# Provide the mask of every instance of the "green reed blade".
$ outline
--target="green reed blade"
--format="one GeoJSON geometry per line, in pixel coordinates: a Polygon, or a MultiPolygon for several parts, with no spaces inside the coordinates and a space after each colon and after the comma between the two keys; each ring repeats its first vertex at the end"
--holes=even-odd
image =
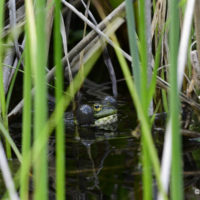
{"type": "MultiPolygon", "coordinates": [[[[137,94],[141,100],[144,110],[146,116],[147,118],[148,110],[148,104],[147,102],[148,98],[146,98],[147,84],[147,46],[146,33],[145,12],[145,4],[144,0],[140,1],[139,9],[140,13],[139,22],[139,30],[140,48],[141,66],[139,63],[139,59],[137,45],[136,35],[135,31],[134,14],[133,5],[131,0],[126,0],[126,11],[127,15],[128,27],[129,42],[132,59],[132,68],[133,68],[132,72],[134,75],[135,85],[136,83],[137,94]]],[[[143,189],[144,199],[147,199],[152,196],[152,173],[151,164],[148,153],[148,148],[145,143],[143,136],[142,137],[141,143],[142,147],[142,155],[143,173],[142,178],[143,176],[143,189]]]]}
{"type": "MultiPolygon", "coordinates": [[[[146,98],[146,96],[148,97],[148,93],[149,93],[147,84],[149,81],[147,80],[151,80],[151,77],[148,77],[148,64],[147,43],[147,31],[146,10],[146,5],[147,1],[141,0],[139,3],[139,38],[141,45],[140,58],[141,56],[141,98],[144,115],[150,125],[150,121],[148,118],[149,105],[148,98],[146,98]]],[[[142,173],[143,185],[144,189],[143,190],[143,198],[145,199],[149,199],[149,197],[152,197],[152,164],[150,158],[149,149],[148,145],[145,140],[144,135],[144,130],[142,127],[142,137],[141,139],[142,153],[143,175],[142,173]]]]}
{"type": "Polygon", "coordinates": [[[20,198],[23,199],[28,199],[29,187],[29,171],[25,169],[28,167],[24,162],[24,160],[30,150],[31,144],[31,111],[32,107],[31,98],[32,100],[31,93],[32,78],[31,75],[31,60],[30,47],[31,49],[30,42],[30,35],[28,34],[27,25],[26,26],[26,41],[25,50],[24,75],[23,90],[24,104],[23,111],[22,132],[22,156],[23,158],[21,166],[20,181],[20,198]]]}
{"type": "Polygon", "coordinates": [[[171,191],[172,199],[176,200],[183,199],[183,189],[182,172],[182,168],[181,145],[180,123],[179,119],[180,107],[180,104],[177,83],[177,59],[178,55],[179,37],[179,1],[177,0],[173,0],[175,1],[169,1],[169,5],[170,27],[170,85],[171,83],[170,92],[170,114],[172,122],[171,130],[172,132],[172,167],[171,172],[172,170],[171,185],[171,191]]]}
{"type": "MultiPolygon", "coordinates": [[[[35,8],[36,30],[36,46],[35,53],[36,65],[33,65],[34,79],[35,92],[34,99],[34,140],[36,140],[42,133],[42,137],[45,137],[45,133],[41,132],[46,123],[47,119],[47,92],[46,79],[45,68],[47,64],[47,55],[46,32],[46,0],[35,0],[35,8]]],[[[48,199],[48,185],[47,168],[48,166],[47,161],[48,159],[47,146],[43,148],[43,149],[38,157],[37,156],[36,162],[33,163],[34,171],[34,184],[35,188],[34,195],[34,199],[41,199],[45,200],[48,199]]],[[[34,154],[35,157],[35,151],[34,154]]]]}
{"type": "MultiPolygon", "coordinates": [[[[63,94],[63,69],[61,63],[61,59],[62,51],[60,30],[61,16],[60,18],[61,10],[60,12],[61,5],[59,0],[55,0],[55,14],[54,39],[55,51],[54,56],[54,60],[56,68],[56,78],[55,82],[56,86],[55,88],[56,98],[56,107],[58,110],[57,114],[62,116],[58,123],[56,127],[56,199],[59,200],[64,200],[65,198],[65,146],[64,148],[65,142],[64,128],[63,111],[63,107],[57,107],[58,104],[63,94]]],[[[57,116],[54,117],[58,118],[57,116]]]]}
{"type": "Polygon", "coordinates": [[[135,25],[134,12],[132,0],[126,0],[126,10],[127,20],[128,30],[129,42],[131,55],[133,59],[132,60],[132,73],[134,76],[135,83],[139,97],[141,94],[140,77],[141,77],[140,70],[139,58],[138,51],[136,35],[135,25]]]}
{"type": "MultiPolygon", "coordinates": [[[[3,80],[3,56],[4,52],[3,49],[4,49],[2,45],[3,43],[1,35],[3,31],[4,19],[4,5],[5,1],[3,0],[1,1],[0,2],[0,111],[4,126],[8,129],[8,121],[6,109],[6,105],[5,96],[3,80]]],[[[8,158],[11,158],[11,149],[9,144],[6,139],[6,153],[8,158]]]]}
{"type": "MultiPolygon", "coordinates": [[[[2,42],[2,37],[0,37],[0,102],[1,106],[0,104],[1,111],[0,109],[2,117],[4,118],[6,114],[6,111],[5,106],[6,108],[5,101],[5,94],[3,84],[3,52],[4,54],[3,49],[4,49],[2,45],[3,41],[2,42]]],[[[0,3],[0,35],[3,31],[4,17],[4,0],[2,0],[0,3]]]]}

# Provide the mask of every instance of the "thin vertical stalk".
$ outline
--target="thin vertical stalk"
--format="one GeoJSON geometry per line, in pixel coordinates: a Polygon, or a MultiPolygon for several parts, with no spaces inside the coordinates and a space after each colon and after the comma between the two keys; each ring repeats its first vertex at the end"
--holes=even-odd
{"type": "Polygon", "coordinates": [[[171,193],[172,199],[183,199],[183,192],[182,171],[181,147],[180,121],[179,123],[179,120],[180,104],[178,92],[177,79],[177,59],[178,55],[179,33],[179,29],[178,31],[179,23],[179,9],[178,5],[179,1],[177,0],[173,0],[175,1],[169,1],[170,23],[170,78],[170,85],[171,83],[170,92],[170,109],[171,123],[172,145],[172,170],[171,189],[171,193]]]}
{"type": "Polygon", "coordinates": [[[145,0],[141,0],[139,4],[139,13],[140,11],[139,18],[139,37],[141,45],[141,50],[140,54],[141,58],[141,89],[142,103],[144,107],[144,111],[148,113],[148,107],[146,95],[147,87],[147,64],[148,60],[147,53],[147,44],[146,29],[145,4],[145,0]]]}
{"type": "Polygon", "coordinates": [[[32,1],[26,0],[25,2],[26,24],[26,36],[25,57],[24,79],[24,88],[23,86],[24,92],[24,99],[23,122],[22,143],[22,154],[23,158],[20,173],[20,195],[21,199],[28,199],[28,174],[30,169],[31,161],[30,145],[31,131],[30,129],[31,125],[31,95],[30,91],[31,83],[31,72],[29,71],[35,72],[36,60],[36,33],[35,20],[32,1]]]}
{"type": "MultiPolygon", "coordinates": [[[[3,62],[2,64],[3,60],[3,50],[2,41],[1,34],[0,37],[0,96],[1,110],[1,114],[3,119],[6,113],[5,106],[5,94],[3,84],[3,62]]],[[[4,16],[4,0],[2,0],[0,4],[0,34],[3,32],[4,16]]]]}
{"type": "Polygon", "coordinates": [[[31,82],[32,84],[31,78],[32,80],[31,73],[31,65],[30,50],[30,46],[31,48],[29,41],[31,40],[26,28],[26,37],[25,56],[24,75],[23,89],[24,105],[23,112],[23,116],[22,143],[22,157],[23,157],[21,166],[20,181],[20,195],[21,199],[28,199],[29,182],[29,178],[28,171],[30,171],[25,169],[29,166],[24,163],[26,156],[28,156],[28,152],[30,151],[31,137],[31,82]]]}
{"type": "MultiPolygon", "coordinates": [[[[141,45],[141,53],[140,51],[141,59],[141,69],[140,69],[138,52],[137,47],[136,39],[135,26],[134,20],[133,5],[131,0],[126,0],[126,7],[127,15],[128,27],[129,41],[132,59],[132,70],[134,74],[134,78],[136,86],[137,93],[141,101],[143,106],[146,119],[148,119],[148,104],[149,106],[148,98],[146,98],[147,85],[147,81],[150,83],[150,79],[147,80],[147,67],[148,62],[147,47],[146,24],[145,5],[145,1],[140,1],[139,12],[140,10],[139,25],[139,33],[141,45]]],[[[142,138],[142,154],[143,172],[144,195],[144,199],[149,199],[149,197],[152,197],[152,174],[151,170],[152,170],[150,159],[148,152],[148,148],[147,143],[146,144],[143,135],[142,138]]],[[[142,128],[142,132],[144,132],[143,126],[142,128]]],[[[149,63],[149,67],[151,67],[150,65],[149,63]]]]}
{"type": "MultiPolygon", "coordinates": [[[[58,112],[55,113],[57,114],[62,113],[61,119],[59,121],[56,127],[56,199],[60,200],[64,200],[65,198],[65,161],[64,134],[64,129],[63,112],[63,108],[62,107],[58,107],[58,112]]],[[[54,58],[56,69],[56,87],[55,91],[56,95],[56,105],[58,105],[63,93],[63,71],[61,63],[61,51],[62,47],[61,43],[60,26],[61,21],[60,12],[61,5],[59,0],[55,0],[55,18],[54,35],[54,39],[55,49],[54,58]]]]}
{"type": "MultiPolygon", "coordinates": [[[[151,26],[151,0],[146,0],[145,3],[145,14],[146,36],[147,52],[147,74],[148,78],[147,79],[148,85],[150,84],[152,77],[152,49],[151,26]]],[[[153,102],[151,98],[150,103],[147,101],[149,105],[148,106],[148,113],[149,115],[153,115],[154,112],[153,107],[153,102]]],[[[148,86],[147,87],[148,89],[148,86]]]]}
{"type": "Polygon", "coordinates": [[[132,74],[134,75],[134,79],[138,95],[140,96],[141,87],[140,84],[140,68],[139,59],[137,43],[136,34],[135,25],[134,12],[132,0],[126,0],[126,13],[128,29],[129,42],[131,55],[132,59],[132,74]]]}
{"type": "MultiPolygon", "coordinates": [[[[3,76],[3,49],[4,49],[2,45],[2,40],[1,36],[3,31],[4,17],[4,5],[5,1],[3,0],[0,3],[0,109],[1,115],[3,122],[3,123],[7,130],[8,128],[8,122],[6,108],[5,93],[4,89],[3,76]]],[[[11,158],[11,149],[9,144],[6,139],[6,149],[7,157],[10,158],[11,158]]]]}
{"type": "MultiPolygon", "coordinates": [[[[147,71],[148,60],[147,49],[147,38],[146,29],[147,31],[146,24],[146,15],[145,10],[146,6],[145,5],[146,1],[145,0],[141,0],[139,4],[139,10],[140,14],[139,21],[140,21],[139,26],[139,36],[141,44],[141,53],[140,51],[141,59],[141,99],[143,110],[145,117],[148,122],[148,110],[149,102],[147,102],[146,93],[148,91],[147,84],[148,80],[147,71]]],[[[144,195],[144,199],[147,199],[152,198],[152,168],[150,160],[149,148],[146,142],[145,143],[144,132],[144,127],[142,127],[142,138],[141,142],[142,148],[142,155],[143,173],[142,175],[144,188],[143,195],[144,195]]]]}
{"type": "MultiPolygon", "coordinates": [[[[42,134],[42,140],[45,140],[46,134],[41,131],[44,127],[47,120],[47,91],[46,84],[45,69],[47,61],[46,45],[46,26],[45,22],[46,16],[45,9],[46,1],[44,0],[36,0],[35,4],[36,22],[36,64],[34,67],[35,72],[34,77],[35,92],[34,103],[34,111],[35,109],[34,118],[34,141],[42,134]]],[[[35,188],[34,199],[40,199],[44,200],[48,199],[48,195],[47,186],[48,185],[47,178],[47,146],[44,146],[40,154],[36,159],[37,160],[34,164],[34,180],[35,188]]]]}

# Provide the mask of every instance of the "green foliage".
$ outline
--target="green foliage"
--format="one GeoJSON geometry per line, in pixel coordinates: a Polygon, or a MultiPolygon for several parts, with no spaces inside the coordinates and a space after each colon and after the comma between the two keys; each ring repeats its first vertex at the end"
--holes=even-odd
{"type": "Polygon", "coordinates": [[[26,25],[26,35],[27,41],[26,39],[25,53],[25,57],[24,78],[23,92],[24,102],[23,116],[22,125],[22,155],[23,159],[22,160],[20,178],[20,195],[21,199],[26,199],[28,198],[29,178],[29,172],[27,168],[31,167],[25,163],[26,157],[27,157],[31,147],[31,120],[32,122],[31,113],[32,106],[31,93],[32,80],[31,73],[31,60],[30,39],[30,34],[28,34],[28,25],[26,25]]]}
{"type": "MultiPolygon", "coordinates": [[[[145,144],[148,149],[148,154],[151,160],[155,174],[158,184],[160,190],[163,195],[164,198],[166,198],[166,195],[163,190],[160,178],[160,166],[158,157],[156,149],[154,145],[153,139],[151,133],[149,121],[146,115],[145,116],[146,112],[143,107],[139,97],[136,91],[136,87],[131,77],[132,77],[128,68],[128,66],[124,58],[118,48],[115,48],[116,53],[122,70],[132,99],[137,111],[139,119],[141,122],[142,131],[144,140],[143,146],[145,144]]],[[[117,43],[116,39],[114,38],[113,38],[115,41],[117,43]]]]}
{"type": "Polygon", "coordinates": [[[169,3],[170,21],[170,61],[171,65],[170,68],[170,82],[171,86],[170,91],[170,113],[172,125],[171,129],[172,133],[172,178],[171,191],[172,199],[183,199],[183,191],[182,170],[181,146],[180,124],[179,118],[180,108],[180,103],[178,91],[177,80],[177,60],[178,56],[179,38],[179,30],[177,30],[177,27],[179,27],[179,9],[178,5],[179,1],[175,0],[176,1],[170,1],[169,3]]]}
{"type": "MultiPolygon", "coordinates": [[[[60,200],[64,200],[65,198],[65,146],[64,148],[65,142],[65,138],[63,114],[63,109],[62,107],[58,107],[58,113],[61,114],[61,119],[58,123],[56,127],[56,198],[60,200]]],[[[55,1],[55,20],[54,37],[55,51],[54,56],[54,60],[56,68],[55,92],[56,96],[56,107],[62,97],[63,93],[63,66],[61,65],[61,61],[62,51],[61,44],[60,25],[61,21],[60,12],[61,12],[60,7],[61,9],[60,1],[55,1]]]]}
{"type": "MultiPolygon", "coordinates": [[[[65,187],[66,183],[65,176],[65,135],[63,117],[65,111],[81,87],[91,70],[102,53],[102,48],[105,44],[104,37],[96,36],[95,41],[89,42],[85,45],[85,49],[76,53],[81,55],[81,60],[76,54],[69,63],[76,63],[72,67],[82,66],[81,70],[78,71],[73,80],[68,86],[65,92],[63,88],[63,76],[64,70],[62,64],[62,44],[60,32],[61,10],[61,1],[55,0],[51,6],[54,6],[53,59],[54,57],[55,71],[54,77],[55,83],[55,90],[56,102],[55,109],[48,119],[47,111],[48,107],[47,96],[46,67],[48,63],[48,49],[46,27],[47,9],[45,0],[36,0],[34,5],[32,1],[25,0],[25,14],[26,18],[25,31],[26,43],[24,53],[18,63],[17,69],[12,80],[7,96],[4,91],[3,82],[3,62],[5,51],[3,47],[4,39],[0,36],[0,132],[6,142],[6,147],[7,157],[11,159],[11,147],[21,164],[17,176],[20,180],[15,181],[20,188],[20,195],[21,199],[29,199],[29,183],[31,168],[33,167],[34,194],[34,199],[48,199],[48,154],[47,150],[48,140],[51,133],[56,129],[56,195],[58,200],[65,200],[65,187]],[[24,102],[22,126],[22,152],[20,152],[10,135],[8,129],[8,118],[7,114],[9,107],[16,78],[18,74],[18,69],[23,58],[25,59],[24,65],[23,84],[23,98],[24,102]],[[32,144],[31,142],[32,136],[32,126],[34,135],[32,144]],[[31,91],[34,86],[34,92],[31,91]]],[[[153,35],[147,35],[146,13],[145,0],[136,1],[135,11],[132,0],[125,0],[126,8],[126,16],[128,32],[128,40],[131,56],[127,56],[131,62],[131,71],[120,49],[116,36],[112,36],[113,41],[116,45],[114,49],[129,91],[132,101],[135,106],[142,130],[141,147],[142,151],[141,156],[143,171],[143,195],[144,199],[149,199],[153,197],[152,184],[153,186],[153,172],[154,172],[159,190],[164,199],[167,199],[167,195],[164,190],[161,182],[160,169],[160,163],[157,150],[154,144],[151,130],[154,117],[150,118],[148,111],[156,92],[157,75],[160,64],[170,64],[169,71],[170,84],[169,103],[166,90],[161,90],[161,96],[157,104],[162,106],[171,118],[172,144],[171,193],[172,199],[183,199],[183,182],[181,148],[180,123],[179,117],[180,109],[180,103],[177,85],[177,61],[179,42],[179,6],[184,7],[186,1],[169,1],[169,42],[169,48],[170,60],[166,61],[162,56],[163,50],[163,38],[168,36],[166,30],[157,30],[161,27],[155,27],[156,33],[154,35],[156,42],[152,45],[154,49],[151,53],[154,63],[152,76],[147,73],[149,65],[148,60],[148,39],[153,35]]],[[[102,29],[107,37],[111,36],[123,22],[123,16],[111,21],[107,28],[102,29]]],[[[0,33],[3,33],[4,21],[4,8],[5,0],[0,0],[0,33]]],[[[127,198],[125,189],[121,187],[118,193],[120,199],[127,198]]],[[[114,8],[124,1],[109,0],[109,4],[114,8]]],[[[80,39],[80,34],[84,31],[79,29],[74,31],[74,35],[76,40],[80,39]]],[[[153,6],[152,11],[155,16],[158,1],[152,0],[153,6]]],[[[108,186],[108,193],[111,193],[113,186],[108,186]]],[[[161,74],[161,78],[166,78],[164,70],[161,74]]],[[[161,25],[165,29],[167,23],[161,25]]],[[[121,163],[123,157],[119,157],[121,163]]],[[[155,113],[159,106],[154,109],[155,113]]],[[[196,160],[198,155],[194,154],[196,160]]],[[[81,43],[79,47],[85,43],[81,43]]]]}
{"type": "MultiPolygon", "coordinates": [[[[5,52],[4,51],[3,44],[3,40],[1,36],[0,39],[0,120],[8,131],[8,122],[6,106],[6,101],[4,89],[3,78],[3,56],[5,52]]],[[[2,0],[0,3],[0,36],[3,31],[4,23],[4,0],[2,0]]],[[[11,149],[9,144],[7,140],[6,141],[6,151],[8,158],[11,158],[11,149]]]]}

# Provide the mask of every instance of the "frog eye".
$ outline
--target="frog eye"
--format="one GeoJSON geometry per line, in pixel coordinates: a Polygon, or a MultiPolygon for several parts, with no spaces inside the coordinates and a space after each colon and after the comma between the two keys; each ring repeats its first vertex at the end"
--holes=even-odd
{"type": "Polygon", "coordinates": [[[93,108],[95,112],[98,112],[102,110],[102,106],[98,104],[94,104],[93,108]]]}

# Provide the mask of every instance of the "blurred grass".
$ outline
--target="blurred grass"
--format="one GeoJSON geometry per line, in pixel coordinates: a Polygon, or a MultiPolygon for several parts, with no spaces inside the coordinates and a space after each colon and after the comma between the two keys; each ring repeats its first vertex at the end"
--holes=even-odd
{"type": "Polygon", "coordinates": [[[169,43],[170,47],[170,83],[171,87],[170,88],[170,96],[169,103],[170,101],[169,111],[171,119],[172,124],[171,128],[172,140],[172,154],[171,187],[171,195],[172,199],[183,199],[183,191],[182,162],[181,145],[180,122],[179,118],[180,108],[180,103],[178,91],[177,80],[177,60],[178,56],[179,40],[179,30],[177,30],[177,27],[179,27],[179,0],[169,1],[170,28],[170,32],[169,33],[170,39],[169,43]]]}
{"type": "MultiPolygon", "coordinates": [[[[61,63],[62,50],[60,32],[60,13],[61,5],[60,1],[55,1],[54,40],[54,61],[56,66],[55,81],[56,105],[55,110],[48,120],[47,117],[47,88],[45,67],[47,66],[47,61],[46,26],[46,4],[44,0],[37,0],[34,7],[31,1],[25,0],[26,14],[26,21],[25,32],[26,36],[25,57],[23,92],[24,104],[22,125],[23,123],[22,140],[22,156],[8,132],[8,126],[7,111],[11,95],[17,73],[13,79],[6,102],[3,85],[3,58],[4,55],[3,40],[1,36],[0,41],[0,93],[1,115],[0,129],[6,139],[7,157],[11,158],[10,145],[20,161],[22,160],[20,178],[20,193],[21,199],[28,199],[29,181],[30,169],[33,164],[34,171],[33,176],[35,186],[34,199],[48,199],[48,167],[47,163],[48,155],[47,150],[48,138],[51,132],[56,128],[56,187],[57,199],[65,199],[65,173],[64,134],[63,115],[65,110],[73,99],[76,93],[82,85],[84,80],[87,76],[102,52],[102,41],[98,40],[95,44],[91,43],[92,46],[84,55],[81,63],[76,63],[76,65],[82,65],[84,69],[78,72],[73,81],[69,86],[67,91],[63,92],[63,71],[61,63]],[[31,133],[32,119],[34,122],[34,138],[33,145],[31,148],[31,133]],[[35,93],[32,106],[31,87],[35,87],[35,93]],[[34,107],[33,119],[32,118],[32,107],[34,107]]],[[[148,65],[146,26],[145,11],[145,1],[141,0],[133,6],[132,0],[126,0],[128,35],[130,51],[132,58],[132,74],[129,69],[128,65],[118,48],[115,49],[117,57],[127,83],[127,85],[141,123],[142,137],[141,143],[142,149],[143,181],[143,195],[144,199],[150,199],[153,195],[153,173],[154,171],[158,186],[164,198],[167,198],[162,186],[160,178],[160,164],[158,156],[151,133],[151,122],[148,112],[149,106],[156,92],[156,82],[157,70],[160,64],[161,60],[162,43],[163,39],[157,29],[154,37],[160,37],[155,44],[154,49],[152,53],[155,60],[152,78],[148,84],[147,64],[148,65]],[[135,76],[133,82],[132,75],[135,76]]],[[[180,108],[179,96],[177,90],[177,55],[179,43],[179,31],[177,31],[179,24],[179,13],[178,0],[170,2],[169,7],[170,15],[170,65],[170,102],[168,110],[168,104],[167,93],[162,90],[162,105],[165,111],[169,111],[169,115],[172,119],[172,141],[173,149],[172,158],[171,195],[172,199],[183,199],[181,144],[179,117],[180,108]]],[[[0,1],[0,33],[3,33],[4,21],[4,0],[0,1]]],[[[153,0],[153,15],[155,14],[157,1],[153,0]]],[[[116,6],[119,2],[110,0],[111,5],[116,6]]],[[[161,76],[164,78],[167,74],[163,71],[161,76]]],[[[117,44],[117,39],[113,36],[113,41],[117,44]]]]}
{"type": "MultiPolygon", "coordinates": [[[[3,43],[3,39],[4,38],[0,37],[0,106],[1,116],[0,123],[3,123],[3,125],[8,131],[8,122],[6,106],[6,101],[4,89],[3,78],[3,58],[5,51],[4,53],[3,43]]],[[[4,22],[4,5],[5,1],[3,0],[0,3],[0,34],[4,33],[3,32],[4,22]]],[[[5,141],[6,145],[6,152],[8,159],[11,159],[12,155],[11,154],[11,149],[8,141],[7,140],[5,141]]]]}
{"type": "MultiPolygon", "coordinates": [[[[65,142],[65,138],[63,114],[63,107],[59,106],[61,107],[58,107],[58,114],[62,116],[56,127],[56,199],[63,200],[65,199],[65,146],[64,148],[65,142]]],[[[60,1],[55,1],[55,18],[54,23],[55,21],[54,34],[54,43],[55,47],[54,60],[56,68],[55,92],[56,96],[56,108],[59,103],[60,99],[62,98],[63,92],[63,71],[64,73],[63,67],[61,64],[62,49],[61,40],[60,30],[61,16],[61,5],[60,1]]]]}
{"type": "Polygon", "coordinates": [[[134,75],[134,79],[137,90],[139,97],[141,96],[141,84],[140,82],[141,72],[139,60],[139,56],[137,44],[137,38],[135,26],[134,12],[133,5],[131,0],[126,0],[126,15],[127,21],[128,31],[130,50],[131,55],[133,59],[132,60],[132,74],[134,75]]]}
{"type": "Polygon", "coordinates": [[[20,177],[20,198],[23,199],[28,199],[29,179],[29,171],[26,169],[30,167],[24,162],[26,158],[27,157],[31,147],[31,126],[32,118],[31,114],[32,104],[31,89],[32,85],[31,66],[31,58],[30,39],[31,41],[30,35],[28,32],[29,28],[28,26],[29,18],[27,18],[27,23],[25,27],[26,40],[25,51],[24,73],[23,91],[24,103],[23,115],[22,124],[22,157],[23,157],[21,166],[20,177]]]}
{"type": "MultiPolygon", "coordinates": [[[[46,75],[47,57],[47,43],[46,36],[47,38],[46,29],[46,0],[35,0],[35,16],[36,38],[36,47],[35,51],[36,53],[34,58],[36,61],[36,65],[32,64],[32,69],[34,73],[34,78],[33,83],[35,87],[34,104],[34,141],[40,136],[45,138],[47,133],[40,131],[43,129],[44,125],[47,121],[47,92],[46,75]]],[[[33,151],[33,156],[35,158],[35,162],[33,163],[34,175],[34,199],[41,199],[45,200],[48,199],[48,171],[48,156],[47,145],[44,145],[39,155],[35,157],[35,151],[33,151]]],[[[32,35],[29,36],[32,37],[32,35]]]]}

